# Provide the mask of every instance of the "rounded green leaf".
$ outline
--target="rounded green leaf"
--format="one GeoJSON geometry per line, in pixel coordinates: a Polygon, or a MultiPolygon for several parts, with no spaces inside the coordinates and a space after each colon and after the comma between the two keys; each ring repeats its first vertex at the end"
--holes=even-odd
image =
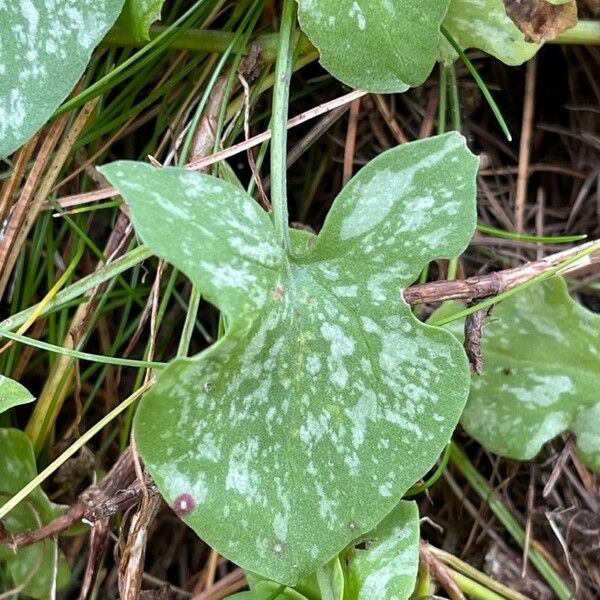
{"type": "Polygon", "coordinates": [[[395,0],[391,2],[375,2],[371,0],[298,0],[300,26],[320,52],[322,65],[336,78],[348,85],[374,92],[402,92],[413,86],[420,85],[427,78],[437,60],[440,25],[451,0],[424,0],[417,2],[410,0],[395,0]]]}
{"type": "Polygon", "coordinates": [[[151,25],[161,17],[161,10],[164,0],[125,0],[125,4],[122,12],[116,24],[118,28],[122,29],[131,35],[135,40],[140,42],[150,40],[149,31],[151,25]]]}
{"type": "Polygon", "coordinates": [[[344,574],[341,563],[340,558],[336,556],[318,569],[315,574],[320,594],[320,600],[344,600],[344,584],[345,586],[344,574]]]}
{"type": "MultiPolygon", "coordinates": [[[[447,14],[444,20],[444,26],[462,49],[475,48],[481,49],[509,65],[518,65],[530,59],[540,49],[542,45],[526,42],[523,34],[507,15],[503,0],[451,0],[447,14]]],[[[455,52],[443,38],[440,43],[442,55],[447,58],[454,60],[456,56],[455,52]]]]}
{"type": "Polygon", "coordinates": [[[287,589],[275,595],[276,590],[281,586],[274,584],[274,586],[260,586],[255,589],[238,593],[227,597],[226,600],[305,600],[303,596],[296,594],[293,590],[287,589]]]}
{"type": "Polygon", "coordinates": [[[0,158],[10,154],[31,137],[50,117],[72,89],[84,71],[93,50],[118,17],[124,0],[12,0],[0,3],[0,158]]]}
{"type": "Polygon", "coordinates": [[[526,460],[533,458],[544,443],[568,429],[575,434],[579,454],[590,467],[600,472],[600,316],[591,312],[570,298],[565,282],[558,277],[514,295],[495,307],[484,330],[482,349],[485,368],[481,376],[473,375],[470,397],[461,422],[469,434],[494,453],[512,458],[526,460]]]}
{"type": "MultiPolygon", "coordinates": [[[[62,553],[50,539],[20,549],[15,552],[7,545],[0,544],[0,559],[7,562],[15,587],[25,583],[23,594],[36,598],[47,598],[53,585],[55,560],[58,566],[57,589],[66,586],[70,578],[68,565],[62,553]]],[[[19,491],[37,475],[34,453],[30,440],[24,433],[16,429],[0,429],[0,506],[4,505],[10,497],[19,491]]],[[[38,487],[22,502],[9,512],[3,521],[8,531],[13,534],[24,531],[36,529],[52,520],[62,512],[63,508],[50,502],[45,493],[38,487]]]]}
{"type": "Polygon", "coordinates": [[[4,412],[12,407],[31,402],[36,398],[23,386],[19,383],[3,375],[0,375],[0,413],[4,412]]]}
{"type": "Polygon", "coordinates": [[[141,402],[134,421],[136,443],[148,469],[170,505],[202,538],[240,566],[283,584],[294,585],[301,575],[315,571],[358,536],[371,530],[396,504],[405,491],[430,468],[449,439],[463,409],[469,385],[468,365],[460,344],[447,331],[419,323],[401,297],[402,292],[432,258],[457,256],[467,245],[475,228],[475,178],[477,162],[460,135],[453,133],[390,149],[361,170],[335,200],[323,229],[308,252],[285,254],[275,244],[272,224],[253,199],[226,182],[180,169],[162,169],[119,162],[101,169],[129,203],[136,230],[158,255],[174,263],[229,317],[227,334],[196,358],[173,360],[141,402]]]}
{"type": "Polygon", "coordinates": [[[410,598],[415,586],[418,571],[419,549],[419,515],[416,503],[402,501],[374,530],[365,536],[366,542],[365,548],[353,547],[345,555],[347,563],[346,572],[346,582],[344,600],[370,600],[375,599],[404,600],[410,598]]]}

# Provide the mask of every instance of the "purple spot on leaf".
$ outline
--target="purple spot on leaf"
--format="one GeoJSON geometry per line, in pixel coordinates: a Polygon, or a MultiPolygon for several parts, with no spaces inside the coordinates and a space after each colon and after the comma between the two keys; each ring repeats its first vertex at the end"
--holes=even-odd
{"type": "Polygon", "coordinates": [[[196,504],[192,496],[188,493],[178,495],[172,505],[172,509],[178,517],[183,517],[187,515],[194,509],[196,504]]]}

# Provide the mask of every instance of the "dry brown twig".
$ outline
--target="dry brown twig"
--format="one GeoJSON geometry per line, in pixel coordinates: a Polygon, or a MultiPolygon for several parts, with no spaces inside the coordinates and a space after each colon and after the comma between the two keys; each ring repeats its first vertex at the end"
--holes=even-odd
{"type": "MultiPolygon", "coordinates": [[[[479,299],[497,295],[503,292],[514,288],[526,282],[584,251],[600,244],[600,240],[594,240],[548,256],[540,260],[527,263],[521,266],[484,275],[471,277],[461,280],[444,280],[415,285],[408,288],[403,292],[404,300],[409,304],[419,304],[456,299],[479,299]]],[[[600,261],[600,248],[564,270],[564,274],[571,273],[591,267],[596,268],[600,261]]]]}

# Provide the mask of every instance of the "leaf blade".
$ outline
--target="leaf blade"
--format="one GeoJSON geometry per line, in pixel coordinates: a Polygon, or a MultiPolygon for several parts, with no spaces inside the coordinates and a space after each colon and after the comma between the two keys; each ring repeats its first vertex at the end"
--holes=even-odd
{"type": "Polygon", "coordinates": [[[430,73],[436,61],[439,27],[449,5],[449,0],[430,0],[425,3],[415,3],[408,0],[396,0],[392,2],[370,2],[363,0],[348,2],[337,2],[333,0],[298,0],[298,16],[301,27],[315,46],[319,49],[323,66],[345,84],[378,93],[403,92],[412,86],[420,85],[430,73]]]}
{"type": "Polygon", "coordinates": [[[72,0],[61,2],[24,0],[20,2],[9,2],[0,4],[0,45],[2,49],[0,60],[0,158],[10,154],[26,141],[46,122],[72,89],[83,72],[90,58],[91,53],[118,17],[124,0],[106,0],[102,4],[92,0],[72,0]]]}
{"type": "MultiPolygon", "coordinates": [[[[424,172],[431,180],[421,192],[431,196],[434,208],[450,203],[458,208],[447,235],[430,241],[432,227],[399,227],[400,216],[415,197],[408,184],[396,190],[388,217],[401,233],[372,252],[358,250],[364,240],[358,236],[339,241],[343,221],[354,213],[358,199],[342,192],[323,231],[299,254],[282,255],[275,278],[268,281],[265,299],[256,311],[244,310],[245,291],[220,299],[218,287],[211,287],[214,303],[240,314],[218,342],[195,358],[173,360],[141,402],[134,420],[135,439],[146,465],[169,504],[206,541],[246,569],[289,586],[329,560],[360,534],[372,530],[397,503],[399,497],[433,465],[459,420],[468,390],[468,366],[463,350],[447,331],[421,324],[402,300],[401,290],[432,256],[461,251],[474,231],[474,185],[477,162],[459,137],[451,134],[391,154],[386,160],[397,161],[400,172],[410,156],[417,187],[423,187],[424,172]],[[453,198],[447,193],[450,180],[464,179],[453,198]],[[415,248],[404,261],[400,260],[407,248],[415,248]],[[238,534],[239,524],[246,530],[243,539],[238,534]],[[426,157],[442,152],[437,161],[426,157]],[[423,169],[412,164],[424,160],[423,169]],[[450,169],[440,162],[450,159],[450,169]]],[[[195,237],[196,252],[167,256],[202,289],[211,281],[194,269],[194,254],[211,255],[205,238],[195,237]]],[[[167,231],[164,218],[151,218],[158,232],[152,243],[145,228],[148,215],[135,208],[140,199],[132,198],[132,217],[143,238],[162,251],[167,231]]],[[[135,191],[151,202],[159,185],[171,192],[177,187],[168,169],[155,171],[157,179],[141,178],[152,189],[135,191]]],[[[385,167],[360,171],[353,185],[365,185],[378,176],[391,184],[385,167]]],[[[232,223],[205,215],[200,202],[192,206],[226,234],[232,223]]],[[[112,181],[129,202],[132,187],[113,177],[112,181]]],[[[448,214],[440,209],[428,213],[445,228],[448,214]]],[[[388,223],[374,218],[369,233],[381,226],[386,236],[388,223]]],[[[180,226],[173,244],[185,237],[180,226]]],[[[271,222],[264,223],[265,231],[272,235],[271,222]]]]}
{"type": "MultiPolygon", "coordinates": [[[[70,581],[69,569],[64,556],[50,539],[14,551],[7,546],[0,544],[0,559],[6,560],[16,586],[24,584],[23,593],[36,598],[46,598],[49,592],[54,578],[54,552],[59,552],[57,566],[58,564],[57,589],[63,588],[70,581]]],[[[17,492],[37,475],[34,453],[30,440],[24,433],[16,429],[0,429],[0,492],[0,506],[4,505],[10,497],[17,492]]],[[[13,534],[38,528],[41,524],[46,524],[58,515],[61,507],[51,503],[45,493],[38,487],[28,496],[27,501],[20,504],[7,514],[3,522],[7,529],[13,534]]]]}
{"type": "Polygon", "coordinates": [[[401,501],[398,505],[367,537],[367,548],[363,550],[356,548],[349,549],[346,553],[347,567],[345,600],[369,600],[373,598],[393,598],[397,600],[409,599],[414,588],[418,569],[420,532],[418,507],[415,502],[401,501]]]}
{"type": "Polygon", "coordinates": [[[4,412],[16,406],[32,402],[36,399],[26,388],[16,381],[0,374],[0,413],[4,412]]]}
{"type": "MultiPolygon", "coordinates": [[[[467,432],[492,452],[515,459],[526,460],[534,458],[546,442],[568,429],[575,434],[578,453],[593,470],[600,470],[600,438],[598,434],[600,418],[600,402],[598,396],[600,353],[600,316],[592,313],[570,297],[564,279],[554,278],[508,298],[496,307],[484,332],[482,347],[484,360],[484,372],[480,377],[473,376],[469,400],[461,421],[467,432]]],[[[458,325],[452,328],[458,334],[458,325]]]]}

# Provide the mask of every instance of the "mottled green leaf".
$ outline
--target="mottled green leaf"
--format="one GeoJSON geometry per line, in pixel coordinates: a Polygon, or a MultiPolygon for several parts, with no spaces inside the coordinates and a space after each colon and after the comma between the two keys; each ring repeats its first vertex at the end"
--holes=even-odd
{"type": "Polygon", "coordinates": [[[164,0],[125,0],[125,4],[122,12],[117,22],[116,26],[130,34],[136,41],[147,41],[150,39],[149,32],[150,26],[161,17],[161,10],[164,0]]]}
{"type": "Polygon", "coordinates": [[[452,133],[389,149],[360,171],[340,193],[311,249],[301,255],[284,252],[276,242],[272,223],[255,201],[234,186],[211,177],[174,168],[160,169],[139,163],[119,162],[100,169],[128,202],[138,235],[159,255],[181,269],[227,317],[227,335],[197,357],[172,361],[143,399],[135,417],[135,440],[147,467],[169,504],[203,539],[243,567],[278,582],[294,585],[300,576],[316,570],[359,535],[371,530],[395,505],[404,492],[431,467],[449,439],[464,406],[469,384],[468,367],[461,347],[448,332],[419,323],[400,295],[432,258],[458,256],[469,241],[475,227],[475,175],[478,164],[460,135],[452,133]]]}
{"type": "Polygon", "coordinates": [[[347,85],[375,92],[403,92],[411,86],[420,85],[427,78],[437,60],[440,25],[451,0],[400,0],[377,2],[370,0],[298,0],[300,26],[314,45],[319,49],[322,64],[332,75],[347,85]]]}
{"type": "Polygon", "coordinates": [[[414,589],[418,570],[419,546],[419,515],[416,503],[402,501],[374,530],[365,536],[367,548],[354,547],[347,552],[345,557],[347,561],[346,584],[344,600],[370,600],[374,599],[397,600],[409,599],[414,589]]]}
{"type": "MultiPolygon", "coordinates": [[[[53,576],[55,561],[57,566],[57,588],[65,587],[69,580],[69,569],[63,555],[52,540],[46,540],[14,551],[6,545],[0,544],[0,560],[7,561],[15,587],[25,583],[23,593],[34,598],[47,598],[53,585],[53,576]]],[[[24,433],[16,429],[0,429],[0,506],[4,505],[10,497],[19,491],[37,475],[34,453],[30,440],[24,433]]],[[[57,517],[64,509],[51,503],[43,491],[38,487],[22,502],[9,512],[3,521],[8,531],[13,534],[35,529],[57,517]]]]}
{"type": "Polygon", "coordinates": [[[7,2],[0,2],[0,157],[7,156],[31,137],[49,118],[73,88],[86,67],[92,51],[118,17],[124,0],[11,0],[7,2]]]}
{"type": "MultiPolygon", "coordinates": [[[[518,65],[528,60],[540,49],[541,45],[526,42],[523,34],[508,17],[502,0],[451,0],[447,14],[444,20],[444,26],[462,49],[475,48],[483,50],[509,65],[518,65]]],[[[448,43],[442,39],[441,44],[442,57],[455,60],[456,55],[448,43]]]]}
{"type": "Polygon", "coordinates": [[[563,279],[555,278],[514,295],[495,307],[484,330],[483,343],[484,373],[480,376],[473,375],[470,398],[461,422],[470,434],[492,452],[516,459],[531,459],[537,454],[543,444],[568,429],[576,435],[577,448],[583,460],[593,469],[600,470],[600,317],[571,299],[563,279]]]}
{"type": "Polygon", "coordinates": [[[320,593],[321,600],[344,600],[344,574],[339,557],[336,556],[316,571],[316,578],[320,593]]]}
{"type": "Polygon", "coordinates": [[[299,594],[293,592],[293,590],[288,589],[280,593],[274,597],[275,592],[280,586],[275,583],[275,587],[269,586],[270,587],[261,586],[255,589],[238,593],[227,597],[226,600],[305,600],[304,597],[299,594]]]}
{"type": "MultiPolygon", "coordinates": [[[[285,588],[287,593],[292,597],[292,600],[322,600],[315,572],[300,578],[294,588],[285,588]]],[[[281,588],[281,584],[271,581],[249,571],[245,571],[246,578],[251,589],[270,589],[273,591],[281,588]]]]}
{"type": "Polygon", "coordinates": [[[19,383],[3,375],[0,375],[0,413],[4,412],[12,407],[31,402],[35,399],[27,389],[19,383]]]}

